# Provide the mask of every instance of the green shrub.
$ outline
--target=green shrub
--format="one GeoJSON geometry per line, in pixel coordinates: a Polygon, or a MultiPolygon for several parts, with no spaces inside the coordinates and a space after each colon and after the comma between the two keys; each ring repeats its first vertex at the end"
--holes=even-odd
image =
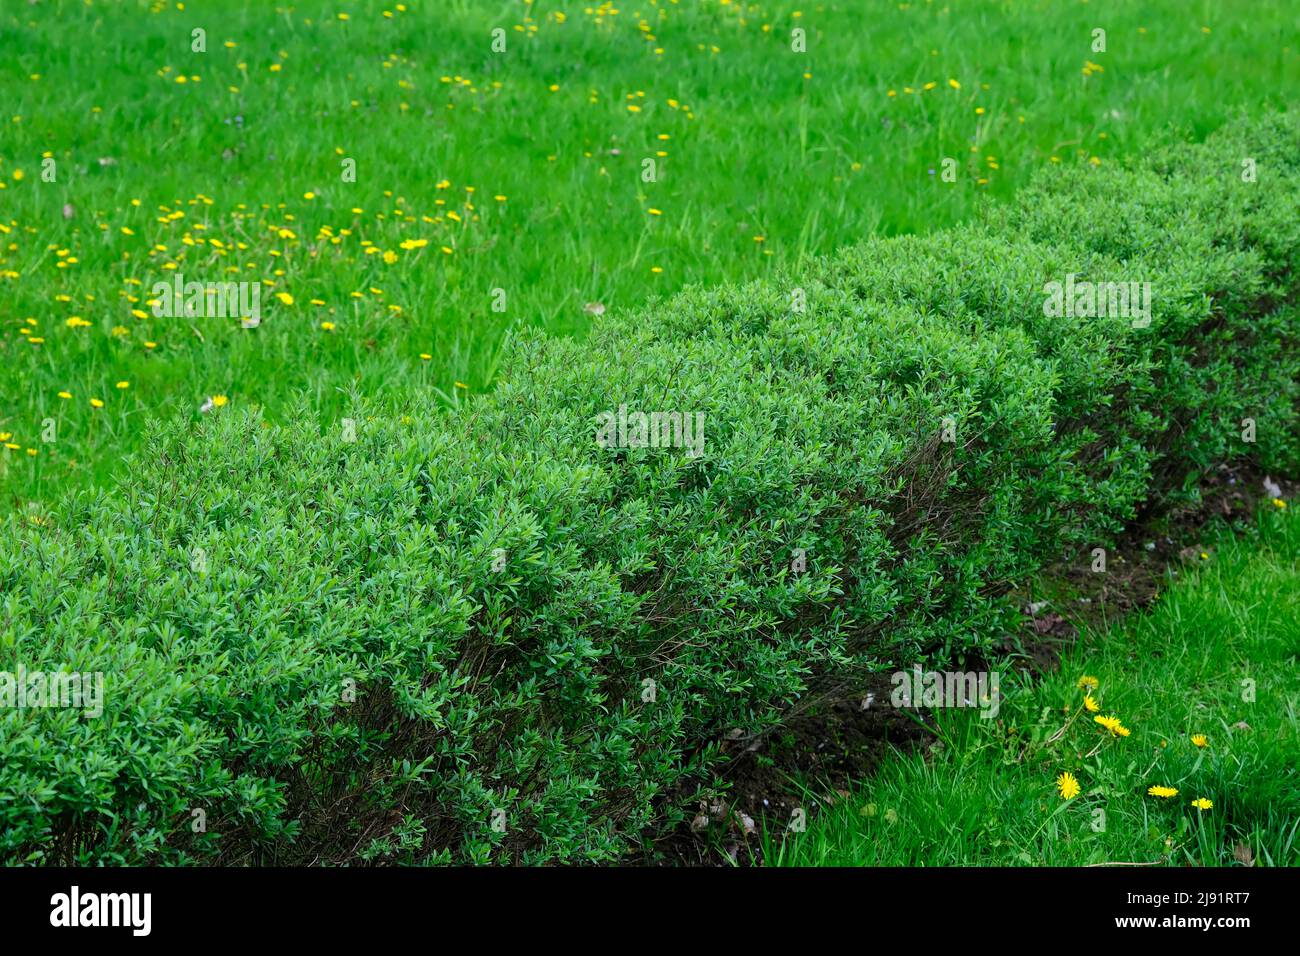
{"type": "Polygon", "coordinates": [[[316,423],[305,405],[283,426],[228,409],[158,430],[128,489],[72,499],[55,515],[11,519],[0,542],[0,669],[104,672],[104,714],[91,719],[72,709],[0,709],[0,855],[11,862],[610,861],[680,821],[699,787],[709,787],[727,736],[765,730],[820,685],[923,659],[992,652],[1015,612],[1002,595],[1063,549],[1100,543],[1155,498],[1194,494],[1196,476],[1214,462],[1252,458],[1268,468],[1295,468],[1300,358],[1294,305],[1300,257],[1300,123],[1284,117],[1237,127],[1133,169],[1062,169],[980,224],[920,238],[869,241],[781,280],[690,293],[602,323],[583,341],[520,333],[507,347],[495,392],[449,409],[420,394],[402,408],[357,408],[353,442],[346,422],[316,423]],[[1153,283],[1152,323],[1044,315],[1043,286],[1066,277],[1153,283]],[[600,447],[601,415],[626,404],[633,411],[703,412],[705,450],[600,447]],[[1259,182],[1241,181],[1241,158],[1257,158],[1259,182]],[[1242,441],[1243,418],[1255,419],[1258,442],[1242,441]]]}

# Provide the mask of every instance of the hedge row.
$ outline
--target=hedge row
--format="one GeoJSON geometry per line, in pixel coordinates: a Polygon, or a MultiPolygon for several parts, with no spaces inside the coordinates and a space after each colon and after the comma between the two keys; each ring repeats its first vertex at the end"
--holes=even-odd
{"type": "Polygon", "coordinates": [[[1103,542],[1154,497],[1194,493],[1196,476],[1214,462],[1246,459],[1296,473],[1300,368],[1295,294],[1300,283],[1300,125],[1293,115],[1242,125],[1130,168],[1060,169],[981,223],[924,237],[869,241],[780,280],[688,293],[598,325],[583,341],[522,333],[509,342],[495,392],[448,410],[421,394],[400,409],[357,408],[354,441],[345,422],[318,423],[304,404],[282,426],[227,411],[161,428],[125,490],[75,498],[45,520],[10,519],[0,538],[0,670],[103,672],[103,714],[35,707],[0,709],[0,858],[12,862],[608,861],[620,858],[682,820],[696,787],[709,785],[728,735],[764,731],[821,682],[852,680],[858,672],[990,650],[1011,623],[1005,592],[1063,550],[1103,542]],[[1044,285],[1074,279],[1151,283],[1151,321],[1044,314],[1044,285]],[[629,412],[703,413],[704,449],[608,446],[597,439],[624,405],[629,412]],[[1244,159],[1255,160],[1257,181],[1243,181],[1244,159]]]}

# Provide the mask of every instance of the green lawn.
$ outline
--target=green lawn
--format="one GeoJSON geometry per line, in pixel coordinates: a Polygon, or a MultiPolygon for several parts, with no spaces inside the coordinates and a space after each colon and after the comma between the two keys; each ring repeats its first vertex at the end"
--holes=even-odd
{"type": "Polygon", "coordinates": [[[759,275],[878,232],[927,231],[970,215],[984,195],[1005,198],[1045,163],[1108,163],[1174,137],[1201,137],[1234,111],[1276,109],[1300,77],[1300,9],[1290,2],[818,3],[639,0],[625,4],[448,0],[399,3],[136,2],[8,3],[0,15],[0,356],[0,491],[9,507],[81,483],[122,481],[121,456],[140,446],[151,415],[195,414],[209,397],[225,396],[227,408],[263,404],[273,418],[293,394],[306,390],[324,417],[337,415],[351,389],[379,397],[430,381],[451,400],[491,385],[496,347],[512,322],[580,334],[591,311],[634,304],[686,285],[759,275]],[[262,282],[264,322],[255,330],[225,318],[155,318],[148,290],[178,273],[189,280],[262,282]],[[945,156],[959,161],[956,183],[935,175],[945,156]],[[1106,30],[1106,52],[1094,51],[1093,30],[1106,30]],[[493,29],[504,29],[505,51],[493,51],[493,29]]]}
{"type": "Polygon", "coordinates": [[[805,833],[768,841],[768,859],[781,865],[1081,865],[1111,862],[1182,865],[1300,864],[1300,666],[1300,515],[1275,505],[1253,537],[1223,540],[1194,574],[1168,588],[1150,613],[1132,618],[1109,633],[1086,634],[1064,657],[1060,670],[1035,685],[1003,678],[1001,711],[993,721],[966,709],[937,710],[940,741],[928,751],[891,760],[851,798],[813,818],[805,833]],[[1095,677],[1097,713],[1088,712],[1079,683],[1095,677]],[[1117,736],[1095,723],[1095,717],[1117,716],[1129,735],[1117,736]],[[1081,792],[1064,800],[1057,781],[1071,773],[1081,792]],[[1170,796],[1149,795],[1152,786],[1178,791],[1170,796]],[[1203,811],[1192,804],[1203,798],[1213,805],[1203,811]]]}

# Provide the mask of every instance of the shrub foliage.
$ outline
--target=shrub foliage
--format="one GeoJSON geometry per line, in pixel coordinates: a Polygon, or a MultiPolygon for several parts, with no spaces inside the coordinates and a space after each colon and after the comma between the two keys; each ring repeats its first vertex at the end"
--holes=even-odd
{"type": "Polygon", "coordinates": [[[681,820],[698,788],[710,786],[730,736],[762,733],[823,686],[922,660],[992,652],[1013,614],[1004,593],[1064,550],[1096,547],[1152,502],[1194,494],[1198,475],[1215,462],[1249,459],[1281,471],[1297,465],[1300,125],[1292,115],[1241,125],[1128,168],[1059,170],[977,224],[922,237],[868,241],[777,280],[694,292],[604,321],[583,341],[519,332],[508,345],[495,391],[450,408],[423,394],[401,409],[356,408],[354,441],[342,421],[317,422],[304,405],[283,425],[220,408],[200,421],[159,426],[127,489],[74,497],[53,514],[12,517],[0,542],[0,670],[103,672],[104,710],[0,708],[0,857],[11,862],[540,862],[618,860],[681,820]],[[1152,320],[1044,315],[1044,284],[1065,279],[1151,282],[1152,320]],[[705,452],[598,444],[598,421],[620,408],[704,414],[705,452]]]}

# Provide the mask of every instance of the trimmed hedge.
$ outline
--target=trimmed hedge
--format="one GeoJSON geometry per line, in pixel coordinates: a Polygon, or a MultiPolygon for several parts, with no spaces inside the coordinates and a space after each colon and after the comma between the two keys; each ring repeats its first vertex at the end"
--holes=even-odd
{"type": "Polygon", "coordinates": [[[1062,550],[1102,543],[1156,496],[1189,495],[1207,465],[1246,458],[1293,474],[1298,458],[1300,125],[1292,114],[1232,128],[1134,167],[1058,170],[979,224],[922,237],[869,241],[777,281],[693,292],[599,324],[584,341],[521,333],[508,342],[496,391],[449,410],[422,394],[399,410],[357,408],[355,442],[340,422],[316,423],[304,404],[283,427],[227,411],[161,428],[125,490],[74,498],[46,521],[10,519],[0,540],[0,670],[104,672],[104,714],[93,719],[71,709],[0,709],[0,857],[10,862],[615,861],[681,820],[697,787],[710,785],[728,734],[764,731],[820,685],[922,660],[992,652],[1016,611],[1002,595],[1062,550]],[[1043,315],[1044,283],[1075,278],[1152,283],[1152,322],[1043,315]],[[598,445],[603,412],[703,412],[705,451],[598,445]],[[1257,160],[1258,182],[1241,181],[1242,159],[1257,160]],[[1257,442],[1242,441],[1243,418],[1256,420],[1257,442]]]}

